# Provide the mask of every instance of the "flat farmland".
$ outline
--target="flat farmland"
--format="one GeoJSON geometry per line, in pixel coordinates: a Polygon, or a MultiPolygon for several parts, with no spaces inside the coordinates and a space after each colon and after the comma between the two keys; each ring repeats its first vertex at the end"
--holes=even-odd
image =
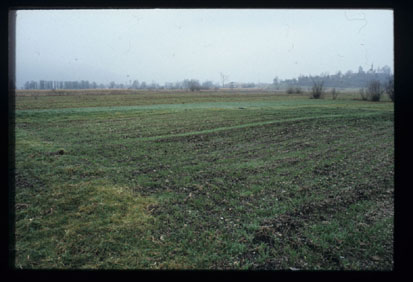
{"type": "Polygon", "coordinates": [[[337,99],[309,99],[308,95],[290,95],[265,92],[145,92],[121,90],[95,90],[91,91],[23,91],[16,94],[15,131],[15,267],[26,269],[229,269],[304,270],[393,270],[394,188],[394,107],[392,102],[367,102],[350,93],[339,95],[337,99]]]}

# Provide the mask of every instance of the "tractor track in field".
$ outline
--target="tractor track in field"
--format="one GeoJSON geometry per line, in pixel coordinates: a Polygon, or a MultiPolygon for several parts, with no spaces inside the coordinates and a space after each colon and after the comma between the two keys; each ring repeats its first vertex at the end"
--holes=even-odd
{"type": "Polygon", "coordinates": [[[343,114],[327,115],[306,117],[294,118],[278,120],[274,120],[261,122],[257,122],[238,125],[234,126],[224,127],[219,127],[217,128],[198,131],[194,131],[175,134],[163,135],[153,136],[147,137],[137,138],[138,141],[156,141],[161,140],[164,142],[175,141],[180,138],[195,135],[200,135],[213,133],[217,132],[250,127],[281,123],[287,122],[291,122],[309,120],[323,119],[343,117],[365,117],[375,115],[382,115],[382,113],[372,112],[367,113],[359,114],[343,114]]]}

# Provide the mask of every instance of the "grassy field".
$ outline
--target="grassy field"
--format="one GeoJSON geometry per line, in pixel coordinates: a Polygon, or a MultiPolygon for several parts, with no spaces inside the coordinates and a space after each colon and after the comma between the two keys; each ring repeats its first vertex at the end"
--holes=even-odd
{"type": "Polygon", "coordinates": [[[142,92],[101,90],[85,92],[19,92],[16,97],[15,154],[16,172],[15,203],[16,223],[15,268],[58,269],[218,269],[393,270],[394,166],[394,135],[393,102],[366,102],[351,94],[341,95],[334,101],[329,96],[320,100],[310,99],[305,95],[287,95],[258,92],[142,92]]]}

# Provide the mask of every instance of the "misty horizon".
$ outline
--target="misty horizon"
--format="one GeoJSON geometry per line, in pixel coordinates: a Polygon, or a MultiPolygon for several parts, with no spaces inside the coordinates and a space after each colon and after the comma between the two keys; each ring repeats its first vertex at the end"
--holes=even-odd
{"type": "Polygon", "coordinates": [[[53,81],[94,81],[98,84],[106,84],[113,81],[127,85],[135,80],[162,84],[193,79],[221,84],[221,74],[226,74],[227,82],[248,83],[272,83],[275,77],[283,80],[306,76],[316,76],[324,73],[333,74],[350,71],[357,72],[360,66],[365,69],[388,66],[393,73],[393,10],[293,10],[273,9],[243,10],[219,9],[215,10],[201,9],[140,9],[136,10],[23,10],[17,11],[16,32],[16,84],[20,89],[26,81],[48,80],[53,81]]]}
{"type": "MultiPolygon", "coordinates": [[[[130,86],[135,82],[144,83],[149,85],[154,84],[167,86],[169,84],[177,83],[181,83],[185,81],[194,80],[200,82],[209,82],[213,84],[218,86],[222,86],[222,81],[215,81],[208,79],[202,81],[196,78],[186,78],[173,81],[167,81],[161,84],[156,81],[152,80],[148,81],[140,81],[136,79],[131,79],[128,81],[116,81],[112,80],[98,83],[95,81],[91,81],[83,79],[79,80],[54,80],[40,79],[36,81],[32,79],[25,81],[25,83],[30,82],[50,81],[57,82],[80,82],[84,81],[90,83],[95,83],[106,87],[112,83],[116,83],[118,85],[130,86]]],[[[373,63],[368,70],[364,70],[360,65],[357,70],[349,70],[345,71],[339,70],[333,73],[325,72],[320,74],[306,75],[300,74],[299,76],[282,79],[279,79],[280,82],[288,81],[298,79],[303,76],[306,77],[310,77],[319,78],[337,75],[356,74],[360,71],[360,67],[363,72],[368,72],[372,71],[376,73],[381,73],[383,69],[389,69],[389,75],[393,75],[390,66],[387,65],[374,67],[373,63]]],[[[232,83],[243,84],[247,84],[252,83],[257,84],[274,84],[274,79],[278,79],[278,77],[274,77],[272,81],[264,82],[266,81],[254,81],[250,80],[244,81],[236,81],[226,80],[225,85],[232,83]]]]}

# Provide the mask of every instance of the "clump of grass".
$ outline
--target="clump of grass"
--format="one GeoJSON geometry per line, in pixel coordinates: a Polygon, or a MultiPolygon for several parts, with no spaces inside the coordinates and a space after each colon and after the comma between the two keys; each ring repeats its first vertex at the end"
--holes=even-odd
{"type": "MultiPolygon", "coordinates": [[[[16,227],[16,260],[15,264],[17,268],[123,268],[131,265],[134,260],[136,268],[143,267],[151,255],[149,249],[156,249],[156,244],[152,244],[149,234],[151,223],[151,217],[147,212],[147,207],[156,202],[152,199],[147,197],[141,197],[126,187],[108,185],[102,182],[81,182],[77,184],[56,185],[48,191],[49,196],[41,199],[34,197],[30,203],[17,210],[18,221],[16,227]]],[[[15,202],[21,202],[18,196],[15,202]]]]}

